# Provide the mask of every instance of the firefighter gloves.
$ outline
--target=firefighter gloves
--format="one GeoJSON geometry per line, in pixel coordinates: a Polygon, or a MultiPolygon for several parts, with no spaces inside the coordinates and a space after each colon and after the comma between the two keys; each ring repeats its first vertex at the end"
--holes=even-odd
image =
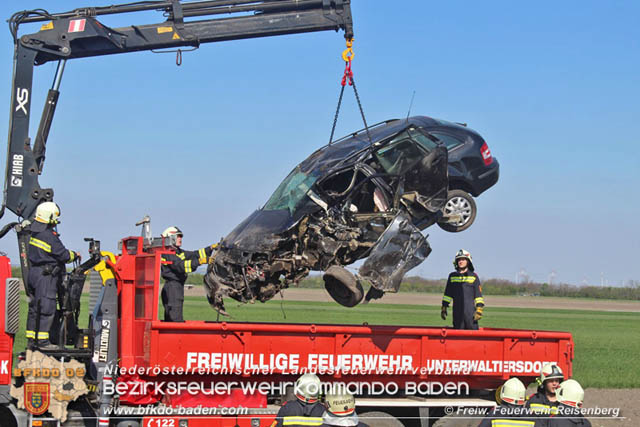
{"type": "Polygon", "coordinates": [[[474,321],[477,321],[481,319],[483,315],[483,306],[477,306],[473,317],[474,321]]]}
{"type": "Polygon", "coordinates": [[[447,307],[443,306],[441,308],[441,316],[442,320],[446,320],[447,316],[447,307]]]}

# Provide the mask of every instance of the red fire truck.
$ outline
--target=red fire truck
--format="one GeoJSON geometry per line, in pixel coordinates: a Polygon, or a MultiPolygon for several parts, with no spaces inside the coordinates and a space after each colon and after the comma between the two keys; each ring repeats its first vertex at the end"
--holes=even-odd
{"type": "MultiPolygon", "coordinates": [[[[342,383],[356,394],[359,414],[371,413],[391,425],[403,416],[426,425],[446,407],[494,405],[486,394],[514,375],[528,382],[538,375],[543,362],[555,362],[570,376],[574,345],[569,333],[484,328],[479,331],[462,331],[438,327],[249,323],[189,321],[170,324],[159,320],[160,257],[170,250],[166,242],[143,231],[142,236],[121,239],[118,255],[102,252],[97,241],[90,240],[90,259],[66,276],[62,289],[59,321],[56,325],[58,349],[45,352],[61,362],[75,360],[85,365],[84,381],[91,387],[88,394],[68,405],[69,417],[64,426],[174,427],[199,426],[270,426],[293,381],[303,372],[317,372],[325,384],[342,383]],[[86,272],[90,278],[89,319],[86,328],[79,329],[78,312],[86,272]]],[[[1,228],[0,237],[15,229],[18,236],[22,277],[27,277],[29,267],[26,252],[29,236],[28,223],[39,203],[53,200],[53,189],[39,187],[38,178],[43,169],[48,135],[59,94],[58,90],[67,59],[167,48],[196,47],[202,43],[324,30],[343,30],[348,40],[353,36],[350,0],[203,0],[187,2],[168,0],[79,9],[54,15],[41,9],[16,13],[9,21],[15,47],[6,181],[1,218],[7,208],[20,219],[1,228]],[[53,86],[49,92],[33,147],[28,134],[34,66],[58,60],[53,86]],[[160,9],[167,16],[163,23],[111,29],[98,21],[99,15],[160,9]],[[19,35],[21,23],[45,22],[39,33],[19,35]],[[236,16],[220,19],[204,18],[232,13],[236,16]]],[[[14,371],[13,356],[23,350],[14,348],[14,339],[20,325],[19,312],[21,289],[19,280],[11,277],[10,260],[0,255],[0,423],[2,427],[60,426],[60,421],[45,414],[35,416],[19,407],[9,389],[20,386],[25,378],[14,371]]]]}
{"type": "MultiPolygon", "coordinates": [[[[116,256],[102,252],[100,262],[91,273],[90,326],[78,332],[76,348],[46,352],[53,356],[75,357],[87,364],[87,382],[97,386],[84,402],[85,407],[70,412],[68,423],[81,421],[72,417],[84,416],[82,424],[67,425],[130,426],[270,426],[282,400],[297,377],[304,372],[317,372],[324,383],[341,383],[356,393],[359,413],[375,412],[390,417],[427,420],[440,416],[444,407],[493,406],[493,398],[486,390],[494,390],[510,377],[517,376],[527,383],[535,379],[544,362],[556,362],[567,375],[571,375],[574,345],[570,333],[486,328],[476,331],[437,327],[261,323],[207,321],[163,322],[159,318],[160,272],[161,255],[169,251],[162,238],[128,237],[120,242],[121,253],[116,256]]],[[[30,425],[28,414],[16,409],[8,391],[11,382],[13,341],[18,325],[19,285],[11,277],[8,257],[0,257],[0,316],[0,379],[0,400],[6,417],[11,413],[19,426],[30,425]]]]}

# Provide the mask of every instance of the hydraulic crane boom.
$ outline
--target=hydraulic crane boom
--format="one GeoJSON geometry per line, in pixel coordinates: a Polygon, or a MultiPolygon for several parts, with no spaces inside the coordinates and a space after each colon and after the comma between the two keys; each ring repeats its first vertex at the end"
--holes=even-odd
{"type": "MultiPolygon", "coordinates": [[[[352,39],[353,33],[350,0],[213,0],[186,2],[171,0],[167,1],[147,1],[102,7],[80,8],[69,12],[52,14],[41,9],[15,13],[8,22],[14,39],[14,54],[7,162],[1,218],[7,208],[21,218],[30,219],[39,203],[53,200],[54,192],[52,188],[41,188],[37,179],[43,170],[47,140],[59,94],[59,87],[66,61],[71,59],[167,48],[196,47],[203,43],[328,30],[344,30],[346,39],[352,39]],[[54,82],[47,96],[35,141],[31,144],[29,129],[33,74],[34,66],[58,60],[54,82]],[[162,11],[167,20],[157,24],[110,28],[97,21],[100,15],[129,13],[149,10],[162,11]],[[19,36],[18,31],[22,23],[45,22],[40,31],[33,34],[19,36]],[[215,17],[229,13],[231,17],[215,17]]],[[[17,226],[23,278],[27,273],[25,233],[17,226]]],[[[11,223],[0,230],[1,237],[16,223],[11,223]]]]}
{"type": "Polygon", "coordinates": [[[15,42],[11,111],[4,200],[0,216],[6,207],[20,217],[30,218],[39,202],[53,200],[53,190],[39,188],[38,175],[42,173],[47,139],[58,95],[58,88],[66,60],[71,59],[165,48],[196,47],[203,43],[327,30],[344,30],[346,39],[353,37],[350,0],[214,0],[185,3],[175,0],[169,1],[145,2],[94,8],[81,8],[67,13],[51,14],[42,10],[19,12],[11,18],[10,25],[15,42]],[[31,146],[28,134],[33,67],[51,61],[61,61],[47,99],[35,143],[31,146]],[[168,20],[157,24],[112,28],[106,27],[95,18],[99,15],[134,12],[144,10],[163,10],[168,20]],[[20,23],[48,21],[37,34],[17,36],[20,23]],[[248,12],[255,14],[223,18],[186,21],[185,18],[248,12]]]}

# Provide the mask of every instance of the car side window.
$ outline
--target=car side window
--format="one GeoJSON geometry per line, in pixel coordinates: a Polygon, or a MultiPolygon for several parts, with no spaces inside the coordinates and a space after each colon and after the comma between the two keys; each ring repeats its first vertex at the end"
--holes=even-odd
{"type": "Polygon", "coordinates": [[[455,148],[462,145],[463,141],[451,135],[445,133],[430,131],[429,133],[437,137],[446,147],[448,151],[450,151],[455,148]]]}
{"type": "Polygon", "coordinates": [[[424,154],[408,136],[406,133],[403,133],[388,145],[382,148],[376,152],[376,157],[386,172],[390,174],[400,174],[404,173],[424,157],[424,154]]]}
{"type": "Polygon", "coordinates": [[[423,132],[416,129],[409,129],[409,133],[412,139],[418,142],[427,152],[431,152],[439,146],[441,142],[437,142],[435,137],[431,135],[423,133],[423,132]]]}

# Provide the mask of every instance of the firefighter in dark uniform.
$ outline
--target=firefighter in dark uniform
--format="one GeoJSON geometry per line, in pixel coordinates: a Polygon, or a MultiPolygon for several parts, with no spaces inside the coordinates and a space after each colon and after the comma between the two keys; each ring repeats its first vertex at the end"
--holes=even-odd
{"type": "Polygon", "coordinates": [[[58,235],[56,227],[60,213],[59,207],[53,202],[43,202],[36,209],[35,221],[29,226],[31,234],[27,254],[30,266],[27,281],[30,297],[26,328],[27,348],[38,347],[44,349],[54,348],[49,339],[50,330],[54,320],[57,302],[57,291],[65,271],[65,264],[80,258],[78,253],[65,248],[58,235]]]}
{"type": "Polygon", "coordinates": [[[178,322],[183,321],[184,284],[185,284],[188,274],[196,270],[198,266],[208,263],[208,259],[211,255],[213,250],[217,245],[213,245],[194,251],[185,251],[181,249],[183,234],[179,228],[173,226],[166,229],[161,235],[165,240],[165,245],[171,247],[175,250],[175,254],[164,254],[161,259],[162,266],[161,271],[161,275],[165,282],[161,294],[165,314],[164,321],[178,322]]]}
{"type": "Polygon", "coordinates": [[[326,409],[323,415],[323,422],[322,427],[330,427],[334,426],[341,427],[368,427],[368,425],[360,421],[355,409],[355,398],[351,393],[345,392],[340,392],[338,393],[328,393],[325,399],[326,409]]]}
{"type": "Polygon", "coordinates": [[[529,415],[525,406],[525,393],[526,389],[523,383],[519,379],[514,377],[508,380],[497,390],[496,395],[499,405],[492,410],[480,423],[477,427],[541,427],[545,426],[532,418],[527,418],[529,415]]]}
{"type": "Polygon", "coordinates": [[[478,329],[478,320],[482,318],[484,305],[480,280],[475,272],[470,253],[465,250],[461,249],[457,253],[453,263],[456,271],[449,274],[442,302],[441,313],[441,318],[446,321],[447,313],[447,309],[453,302],[453,327],[456,329],[478,329]]]}
{"type": "Polygon", "coordinates": [[[285,402],[278,412],[276,418],[270,427],[279,427],[286,426],[290,427],[301,426],[321,426],[323,423],[323,414],[326,408],[320,403],[319,398],[321,387],[321,380],[314,374],[303,374],[296,382],[294,388],[294,392],[296,399],[285,402]]]}
{"type": "Polygon", "coordinates": [[[526,405],[535,414],[547,416],[557,414],[558,402],[556,396],[556,391],[560,384],[564,378],[562,370],[557,365],[550,363],[546,363],[542,368],[540,376],[538,380],[539,386],[537,392],[529,398],[526,405]]]}
{"type": "Polygon", "coordinates": [[[580,384],[574,380],[570,379],[561,383],[556,390],[556,394],[558,402],[558,414],[548,419],[548,427],[591,427],[591,423],[583,416],[581,410],[584,398],[584,391],[580,384]]]}

